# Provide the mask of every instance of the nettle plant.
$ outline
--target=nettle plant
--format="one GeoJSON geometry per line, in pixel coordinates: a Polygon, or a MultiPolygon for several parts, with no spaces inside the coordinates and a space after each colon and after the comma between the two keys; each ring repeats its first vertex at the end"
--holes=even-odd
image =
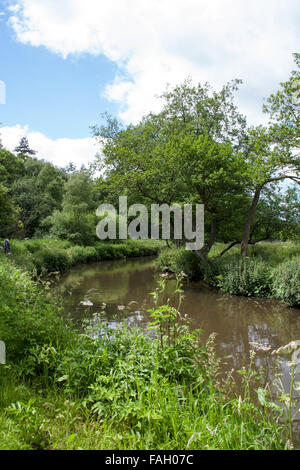
{"type": "Polygon", "coordinates": [[[174,291],[173,305],[171,305],[171,299],[167,297],[167,284],[168,274],[166,273],[160,274],[158,282],[158,287],[151,294],[153,297],[155,306],[153,309],[149,309],[148,311],[152,320],[148,325],[148,329],[153,329],[159,331],[160,343],[162,349],[164,346],[164,342],[166,339],[168,345],[176,345],[176,341],[179,333],[187,333],[187,325],[188,321],[187,316],[183,316],[180,312],[181,305],[184,298],[184,292],[182,288],[182,282],[185,277],[187,277],[185,273],[181,272],[176,277],[176,285],[174,291]]]}

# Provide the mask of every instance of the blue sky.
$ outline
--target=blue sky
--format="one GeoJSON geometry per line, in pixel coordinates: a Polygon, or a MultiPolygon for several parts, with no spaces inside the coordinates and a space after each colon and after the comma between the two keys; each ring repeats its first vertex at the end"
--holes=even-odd
{"type": "Polygon", "coordinates": [[[31,129],[36,129],[53,139],[65,137],[74,138],[82,138],[88,135],[91,122],[97,120],[103,110],[108,109],[113,113],[117,112],[117,105],[110,102],[101,95],[106,84],[112,80],[117,72],[117,66],[103,55],[97,57],[86,54],[66,60],[43,47],[32,47],[16,41],[14,31],[7,24],[8,14],[0,16],[0,55],[1,59],[0,68],[1,79],[6,83],[6,105],[1,107],[1,122],[6,126],[13,126],[17,123],[23,126],[29,125],[31,129]]]}
{"type": "Polygon", "coordinates": [[[97,150],[91,138],[89,125],[99,119],[100,113],[107,110],[123,119],[125,123],[136,122],[147,112],[160,110],[161,103],[155,96],[163,91],[168,83],[175,86],[189,76],[195,81],[210,81],[217,89],[232,78],[241,78],[245,82],[237,95],[237,102],[251,124],[264,122],[266,118],[261,112],[263,99],[278,88],[279,82],[287,79],[293,65],[292,52],[299,51],[300,7],[297,0],[213,0],[123,0],[32,0],[0,0],[0,79],[6,83],[6,105],[0,105],[1,136],[4,144],[12,150],[22,135],[27,134],[32,147],[38,150],[40,156],[62,166],[72,159],[78,165],[90,161],[97,150]]]}

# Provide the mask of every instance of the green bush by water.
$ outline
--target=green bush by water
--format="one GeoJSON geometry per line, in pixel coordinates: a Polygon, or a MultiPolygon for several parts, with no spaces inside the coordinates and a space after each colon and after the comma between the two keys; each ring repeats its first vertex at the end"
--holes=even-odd
{"type": "Polygon", "coordinates": [[[236,258],[229,262],[220,264],[219,270],[220,274],[216,277],[217,281],[217,286],[219,287],[225,292],[235,295],[262,297],[267,296],[270,292],[270,271],[265,262],[261,259],[250,258],[244,259],[236,258]]]}
{"type": "Polygon", "coordinates": [[[178,275],[182,270],[190,280],[195,281],[203,280],[225,292],[236,295],[259,297],[273,297],[291,306],[300,306],[300,266],[299,245],[289,243],[265,243],[250,247],[248,258],[242,259],[236,248],[222,257],[217,256],[225,247],[221,245],[216,246],[210,259],[210,264],[203,264],[194,252],[187,251],[183,248],[162,249],[157,259],[156,265],[159,270],[172,272],[178,275]]]}
{"type": "Polygon", "coordinates": [[[32,348],[40,347],[44,344],[63,345],[68,340],[70,332],[61,317],[61,311],[59,307],[54,304],[47,292],[49,285],[46,283],[41,286],[33,281],[28,274],[16,268],[7,260],[2,259],[0,265],[0,334],[1,340],[5,341],[6,345],[8,361],[12,363],[23,361],[30,352],[32,348]]]}
{"type": "Polygon", "coordinates": [[[292,259],[281,264],[273,270],[272,275],[272,292],[274,297],[281,300],[289,306],[300,306],[300,256],[299,256],[292,259]]]}
{"type": "MultiPolygon", "coordinates": [[[[9,256],[14,263],[28,271],[38,275],[51,272],[62,272],[74,265],[108,260],[131,258],[145,256],[155,256],[161,249],[164,243],[154,240],[129,240],[122,242],[115,243],[109,242],[98,242],[91,246],[85,246],[73,245],[72,242],[53,239],[33,239],[24,241],[16,240],[11,240],[11,252],[9,256]]],[[[4,256],[3,251],[0,256],[4,256]]]]}

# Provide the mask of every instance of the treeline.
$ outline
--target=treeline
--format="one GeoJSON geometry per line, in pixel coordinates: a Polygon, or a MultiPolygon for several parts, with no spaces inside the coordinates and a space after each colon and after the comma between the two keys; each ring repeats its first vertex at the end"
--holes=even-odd
{"type": "Polygon", "coordinates": [[[205,245],[197,254],[205,263],[215,241],[229,242],[225,251],[240,243],[243,257],[248,255],[248,245],[267,239],[300,240],[299,206],[299,171],[300,123],[299,112],[300,54],[294,54],[296,69],[292,71],[288,80],[280,85],[280,89],[265,100],[264,111],[270,117],[267,126],[250,127],[234,102],[234,96],[240,84],[239,80],[232,81],[217,92],[207,84],[194,86],[190,79],[163,94],[164,107],[160,113],[147,115],[138,124],[125,127],[117,120],[105,114],[105,124],[92,127],[94,137],[99,141],[100,149],[92,166],[78,171],[72,164],[65,168],[58,168],[43,160],[38,159],[24,137],[13,153],[0,147],[0,236],[19,238],[51,236],[83,245],[92,245],[96,240],[96,208],[103,202],[110,202],[117,208],[119,195],[128,196],[128,204],[141,203],[145,205],[199,203],[205,205],[205,245]],[[103,176],[97,177],[101,168],[103,176]]]}
{"type": "Polygon", "coordinates": [[[27,139],[23,137],[14,154],[3,148],[0,149],[0,195],[1,201],[0,224],[0,232],[2,237],[24,238],[41,237],[47,235],[71,241],[78,244],[88,245],[96,241],[96,217],[95,212],[101,198],[101,188],[92,175],[91,171],[83,167],[78,171],[72,163],[65,168],[59,168],[44,160],[34,157],[35,151],[30,148],[27,139]]]}

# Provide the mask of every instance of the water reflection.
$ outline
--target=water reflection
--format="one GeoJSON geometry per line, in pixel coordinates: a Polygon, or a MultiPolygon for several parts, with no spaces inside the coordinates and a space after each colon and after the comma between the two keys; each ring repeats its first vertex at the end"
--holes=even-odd
{"type": "MultiPolygon", "coordinates": [[[[213,332],[217,333],[217,346],[219,354],[223,357],[228,359],[231,367],[237,368],[247,362],[252,342],[271,345],[273,350],[293,340],[300,338],[300,310],[286,308],[277,301],[266,299],[257,299],[224,295],[217,290],[200,283],[185,283],[185,296],[182,306],[182,312],[188,314],[192,328],[202,328],[206,337],[213,332]]],[[[70,313],[72,318],[77,321],[96,312],[105,312],[106,318],[112,322],[117,322],[126,320],[135,325],[142,326],[148,321],[147,309],[153,305],[151,293],[156,287],[157,274],[153,270],[154,260],[148,258],[123,261],[105,262],[76,267],[69,271],[61,280],[60,284],[64,289],[64,309],[66,313],[70,313]],[[87,307],[81,304],[86,300],[94,305],[87,307]]],[[[167,296],[171,297],[175,281],[170,279],[168,283],[167,296]]],[[[257,365],[263,365],[262,355],[257,355],[257,365]]]]}

